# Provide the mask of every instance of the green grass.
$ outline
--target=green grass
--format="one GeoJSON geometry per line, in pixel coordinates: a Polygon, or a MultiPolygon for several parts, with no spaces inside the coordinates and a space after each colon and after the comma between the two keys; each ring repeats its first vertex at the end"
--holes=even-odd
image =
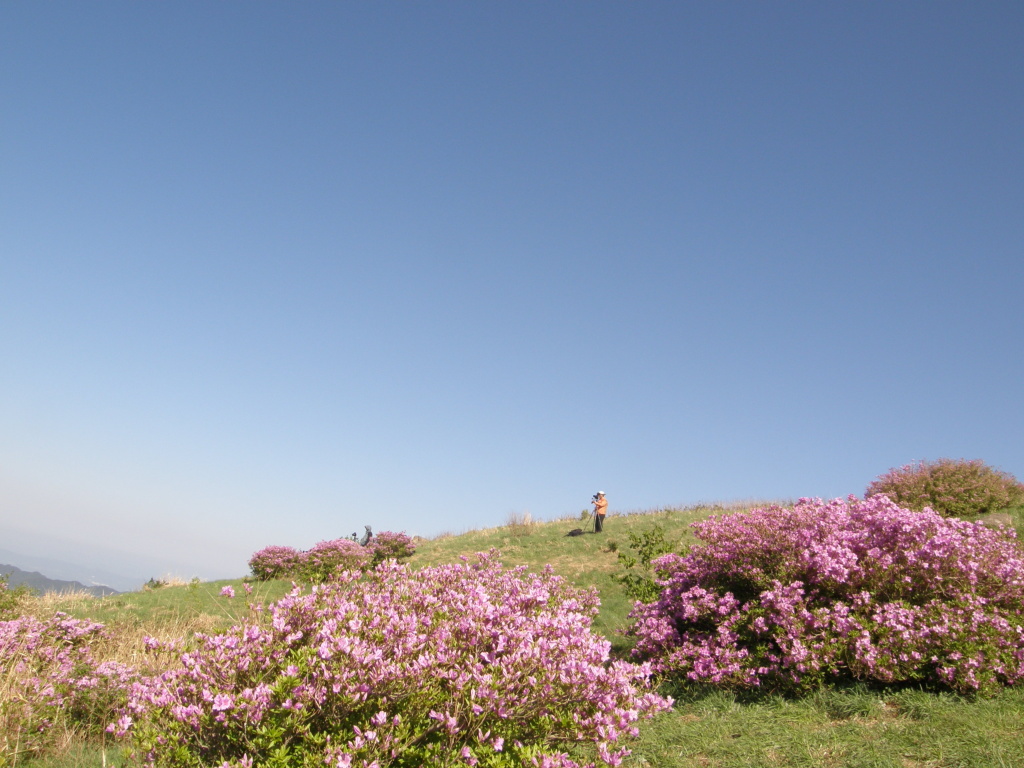
{"type": "Polygon", "coordinates": [[[1024,690],[1007,690],[992,699],[980,700],[914,690],[888,692],[856,687],[843,690],[825,690],[797,700],[773,697],[757,702],[742,702],[724,692],[708,692],[679,703],[674,712],[666,714],[642,729],[641,739],[626,765],[679,766],[707,766],[717,768],[796,766],[809,768],[827,765],[848,768],[953,768],[963,766],[1019,768],[1024,762],[1024,690]]]}
{"type": "Polygon", "coordinates": [[[24,768],[125,768],[131,764],[116,746],[108,745],[100,745],[82,741],[76,742],[65,751],[60,753],[39,757],[26,761],[19,761],[16,765],[24,768]]]}
{"type": "Polygon", "coordinates": [[[601,601],[601,610],[593,628],[608,638],[617,652],[625,651],[631,644],[625,636],[632,602],[613,576],[622,571],[617,554],[628,549],[628,533],[639,534],[661,524],[669,539],[685,543],[694,541],[689,525],[721,509],[699,507],[684,510],[670,509],[631,515],[610,515],[601,534],[590,533],[592,523],[575,518],[526,525],[514,524],[421,542],[410,562],[414,568],[456,561],[459,556],[496,549],[502,553],[502,561],[509,566],[524,566],[536,572],[548,565],[558,574],[580,586],[597,588],[601,601]],[[567,533],[576,528],[584,528],[588,533],[570,538],[567,533]]]}
{"type": "Polygon", "coordinates": [[[285,595],[293,587],[290,581],[250,582],[254,593],[246,599],[243,585],[246,579],[233,579],[163,587],[98,598],[80,594],[42,601],[45,606],[64,611],[77,618],[90,619],[115,627],[133,626],[169,629],[181,626],[193,628],[197,631],[219,631],[239,622],[248,614],[247,601],[270,603],[285,595]],[[237,597],[231,598],[219,595],[221,588],[228,585],[234,588],[237,597]]]}
{"type": "MultiPolygon", "coordinates": [[[[796,700],[779,696],[751,698],[705,688],[676,690],[677,705],[673,711],[641,725],[641,733],[624,765],[633,768],[648,766],[728,768],[764,767],[909,768],[1024,768],[1024,690],[1007,689],[992,698],[982,699],[911,689],[899,690],[861,686],[822,690],[796,700]]],[[[659,524],[670,539],[685,545],[693,542],[690,524],[714,514],[728,513],[718,506],[609,516],[603,533],[566,537],[568,530],[588,527],[590,520],[570,519],[526,525],[514,520],[508,525],[420,542],[410,564],[416,568],[457,561],[459,557],[498,548],[505,563],[539,570],[546,565],[578,585],[597,587],[603,603],[594,629],[610,639],[615,654],[627,654],[631,642],[625,635],[631,602],[613,575],[621,572],[617,553],[628,550],[630,532],[639,535],[659,524]]],[[[51,604],[75,615],[143,633],[170,635],[198,631],[216,631],[242,618],[247,609],[241,579],[170,587],[103,598],[71,598],[51,604]],[[220,596],[220,588],[230,583],[238,596],[233,599],[220,596]]],[[[28,768],[95,768],[124,764],[124,757],[108,746],[105,754],[97,744],[77,743],[68,753],[19,764],[28,768]]],[[[292,587],[289,581],[254,583],[256,599],[267,603],[282,596],[292,587]]],[[[1004,511],[1018,531],[1024,531],[1024,506],[1004,511]]]]}

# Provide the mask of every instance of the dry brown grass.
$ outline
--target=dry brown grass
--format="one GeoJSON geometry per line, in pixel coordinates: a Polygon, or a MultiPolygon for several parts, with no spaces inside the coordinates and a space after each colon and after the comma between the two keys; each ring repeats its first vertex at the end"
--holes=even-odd
{"type": "Polygon", "coordinates": [[[532,533],[535,524],[530,513],[528,512],[521,513],[517,512],[510,512],[507,518],[505,527],[510,535],[517,536],[526,536],[532,533]]]}
{"type": "Polygon", "coordinates": [[[66,612],[75,608],[84,608],[97,600],[96,595],[84,590],[76,590],[65,592],[48,592],[41,595],[34,595],[27,599],[23,607],[25,612],[40,618],[44,618],[51,615],[58,610],[66,612]]]}
{"type": "Polygon", "coordinates": [[[977,520],[987,527],[995,529],[1001,527],[1014,528],[1014,519],[1010,514],[1001,512],[992,513],[979,517],[977,520]]]}

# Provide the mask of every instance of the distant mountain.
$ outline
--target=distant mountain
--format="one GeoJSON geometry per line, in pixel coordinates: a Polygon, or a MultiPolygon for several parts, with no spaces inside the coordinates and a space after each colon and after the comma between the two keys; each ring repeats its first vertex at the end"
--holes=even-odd
{"type": "Polygon", "coordinates": [[[0,574],[9,574],[8,583],[12,588],[24,584],[37,593],[55,592],[60,593],[82,591],[88,592],[99,597],[121,593],[119,591],[107,586],[99,585],[88,586],[76,581],[69,581],[49,578],[36,571],[25,571],[11,565],[0,564],[0,574]]]}
{"type": "Polygon", "coordinates": [[[42,556],[32,553],[41,549],[58,550],[54,540],[35,536],[30,542],[24,537],[13,536],[0,522],[0,563],[13,564],[16,569],[29,572],[33,571],[45,574],[53,580],[74,581],[93,586],[108,586],[120,592],[138,590],[148,577],[143,575],[129,576],[103,567],[105,556],[108,564],[114,562],[113,556],[103,550],[81,549],[76,553],[67,553],[70,557],[52,553],[42,556]]]}

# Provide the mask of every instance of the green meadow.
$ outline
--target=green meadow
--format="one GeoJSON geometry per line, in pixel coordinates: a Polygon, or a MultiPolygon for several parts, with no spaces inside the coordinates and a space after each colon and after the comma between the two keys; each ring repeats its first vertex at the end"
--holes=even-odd
{"type": "MultiPolygon", "coordinates": [[[[746,696],[708,688],[680,687],[666,689],[676,700],[675,710],[644,723],[625,766],[695,766],[715,768],[815,766],[862,768],[1024,768],[1024,689],[1005,689],[988,699],[907,687],[876,687],[862,684],[839,688],[826,688],[796,699],[776,695],[746,696]]],[[[624,571],[618,554],[630,552],[630,533],[637,537],[661,527],[666,539],[683,548],[694,541],[689,525],[710,515],[730,513],[744,507],[701,506],[683,509],[666,509],[609,516],[604,533],[566,536],[574,528],[589,529],[590,520],[569,518],[537,523],[512,515],[506,525],[417,541],[417,551],[409,562],[416,568],[455,561],[460,557],[496,548],[505,563],[537,571],[547,566],[579,586],[597,588],[603,605],[593,628],[610,640],[614,654],[627,655],[633,643],[627,633],[631,600],[615,577],[624,571]]],[[[244,579],[171,585],[103,598],[80,595],[34,598],[29,609],[42,614],[57,609],[105,623],[118,640],[111,656],[128,663],[139,659],[142,636],[179,637],[194,632],[214,632],[246,618],[247,600],[268,603],[292,589],[290,581],[252,582],[253,594],[245,596],[244,579]],[[232,585],[236,598],[220,596],[221,588],[232,585]]],[[[126,760],[114,744],[89,741],[70,734],[63,750],[46,758],[18,763],[29,768],[125,766],[126,760]]],[[[1024,506],[999,513],[1024,534],[1024,506]]]]}

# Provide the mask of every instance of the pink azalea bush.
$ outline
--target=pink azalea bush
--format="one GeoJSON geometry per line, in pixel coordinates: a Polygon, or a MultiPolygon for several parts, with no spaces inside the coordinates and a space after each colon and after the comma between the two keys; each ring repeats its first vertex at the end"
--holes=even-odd
{"type": "Polygon", "coordinates": [[[320,542],[300,556],[295,575],[305,581],[312,583],[322,583],[343,571],[352,570],[360,570],[368,566],[371,556],[367,549],[351,539],[342,538],[320,542]]]}
{"type": "Polygon", "coordinates": [[[618,742],[636,735],[636,720],[669,708],[670,702],[648,689],[648,667],[609,659],[609,643],[590,631],[598,603],[595,591],[578,590],[548,570],[538,575],[504,568],[493,553],[468,563],[412,570],[392,561],[362,575],[350,570],[304,595],[296,589],[261,617],[218,635],[199,637],[198,647],[180,655],[180,668],[135,685],[118,728],[144,763],[170,767],[290,765],[383,768],[390,766],[578,766],[564,750],[577,742],[590,742],[599,762],[616,766],[627,752],[618,742]]]}
{"type": "Polygon", "coordinates": [[[728,686],[798,689],[831,680],[918,681],[964,691],[987,690],[1024,679],[1024,557],[1012,530],[990,530],[977,523],[902,508],[883,495],[857,501],[804,499],[792,508],[773,507],[708,519],[693,526],[702,543],[683,555],[667,555],[655,561],[662,592],[656,601],[634,607],[637,656],[651,660],[655,670],[673,677],[728,686]]]}
{"type": "Polygon", "coordinates": [[[411,537],[403,533],[386,531],[380,533],[371,540],[367,547],[371,554],[371,564],[375,565],[389,559],[403,560],[412,556],[415,551],[415,545],[411,537]]]}
{"type": "Polygon", "coordinates": [[[134,675],[128,667],[113,661],[97,662],[93,648],[104,636],[104,625],[72,618],[62,613],[45,620],[27,616],[0,622],[0,766],[45,751],[55,741],[54,730],[80,728],[100,733],[118,708],[127,701],[127,688],[134,675]]]}
{"type": "Polygon", "coordinates": [[[415,553],[415,545],[410,537],[403,533],[381,532],[365,548],[352,539],[342,538],[320,542],[308,551],[300,551],[284,546],[269,546],[255,553],[248,563],[254,577],[260,580],[280,578],[292,578],[311,583],[321,583],[331,578],[340,571],[366,569],[389,559],[403,560],[415,553]]]}
{"type": "Polygon", "coordinates": [[[260,550],[252,556],[248,563],[254,577],[258,580],[268,580],[278,578],[285,578],[293,574],[301,558],[300,552],[293,548],[285,546],[272,545],[260,550]]]}
{"type": "Polygon", "coordinates": [[[884,494],[900,505],[915,510],[930,509],[944,515],[967,518],[1024,504],[1024,486],[1011,475],[988,466],[980,460],[956,460],[946,458],[933,462],[923,461],[892,469],[872,482],[866,492],[867,497],[884,494]]]}

